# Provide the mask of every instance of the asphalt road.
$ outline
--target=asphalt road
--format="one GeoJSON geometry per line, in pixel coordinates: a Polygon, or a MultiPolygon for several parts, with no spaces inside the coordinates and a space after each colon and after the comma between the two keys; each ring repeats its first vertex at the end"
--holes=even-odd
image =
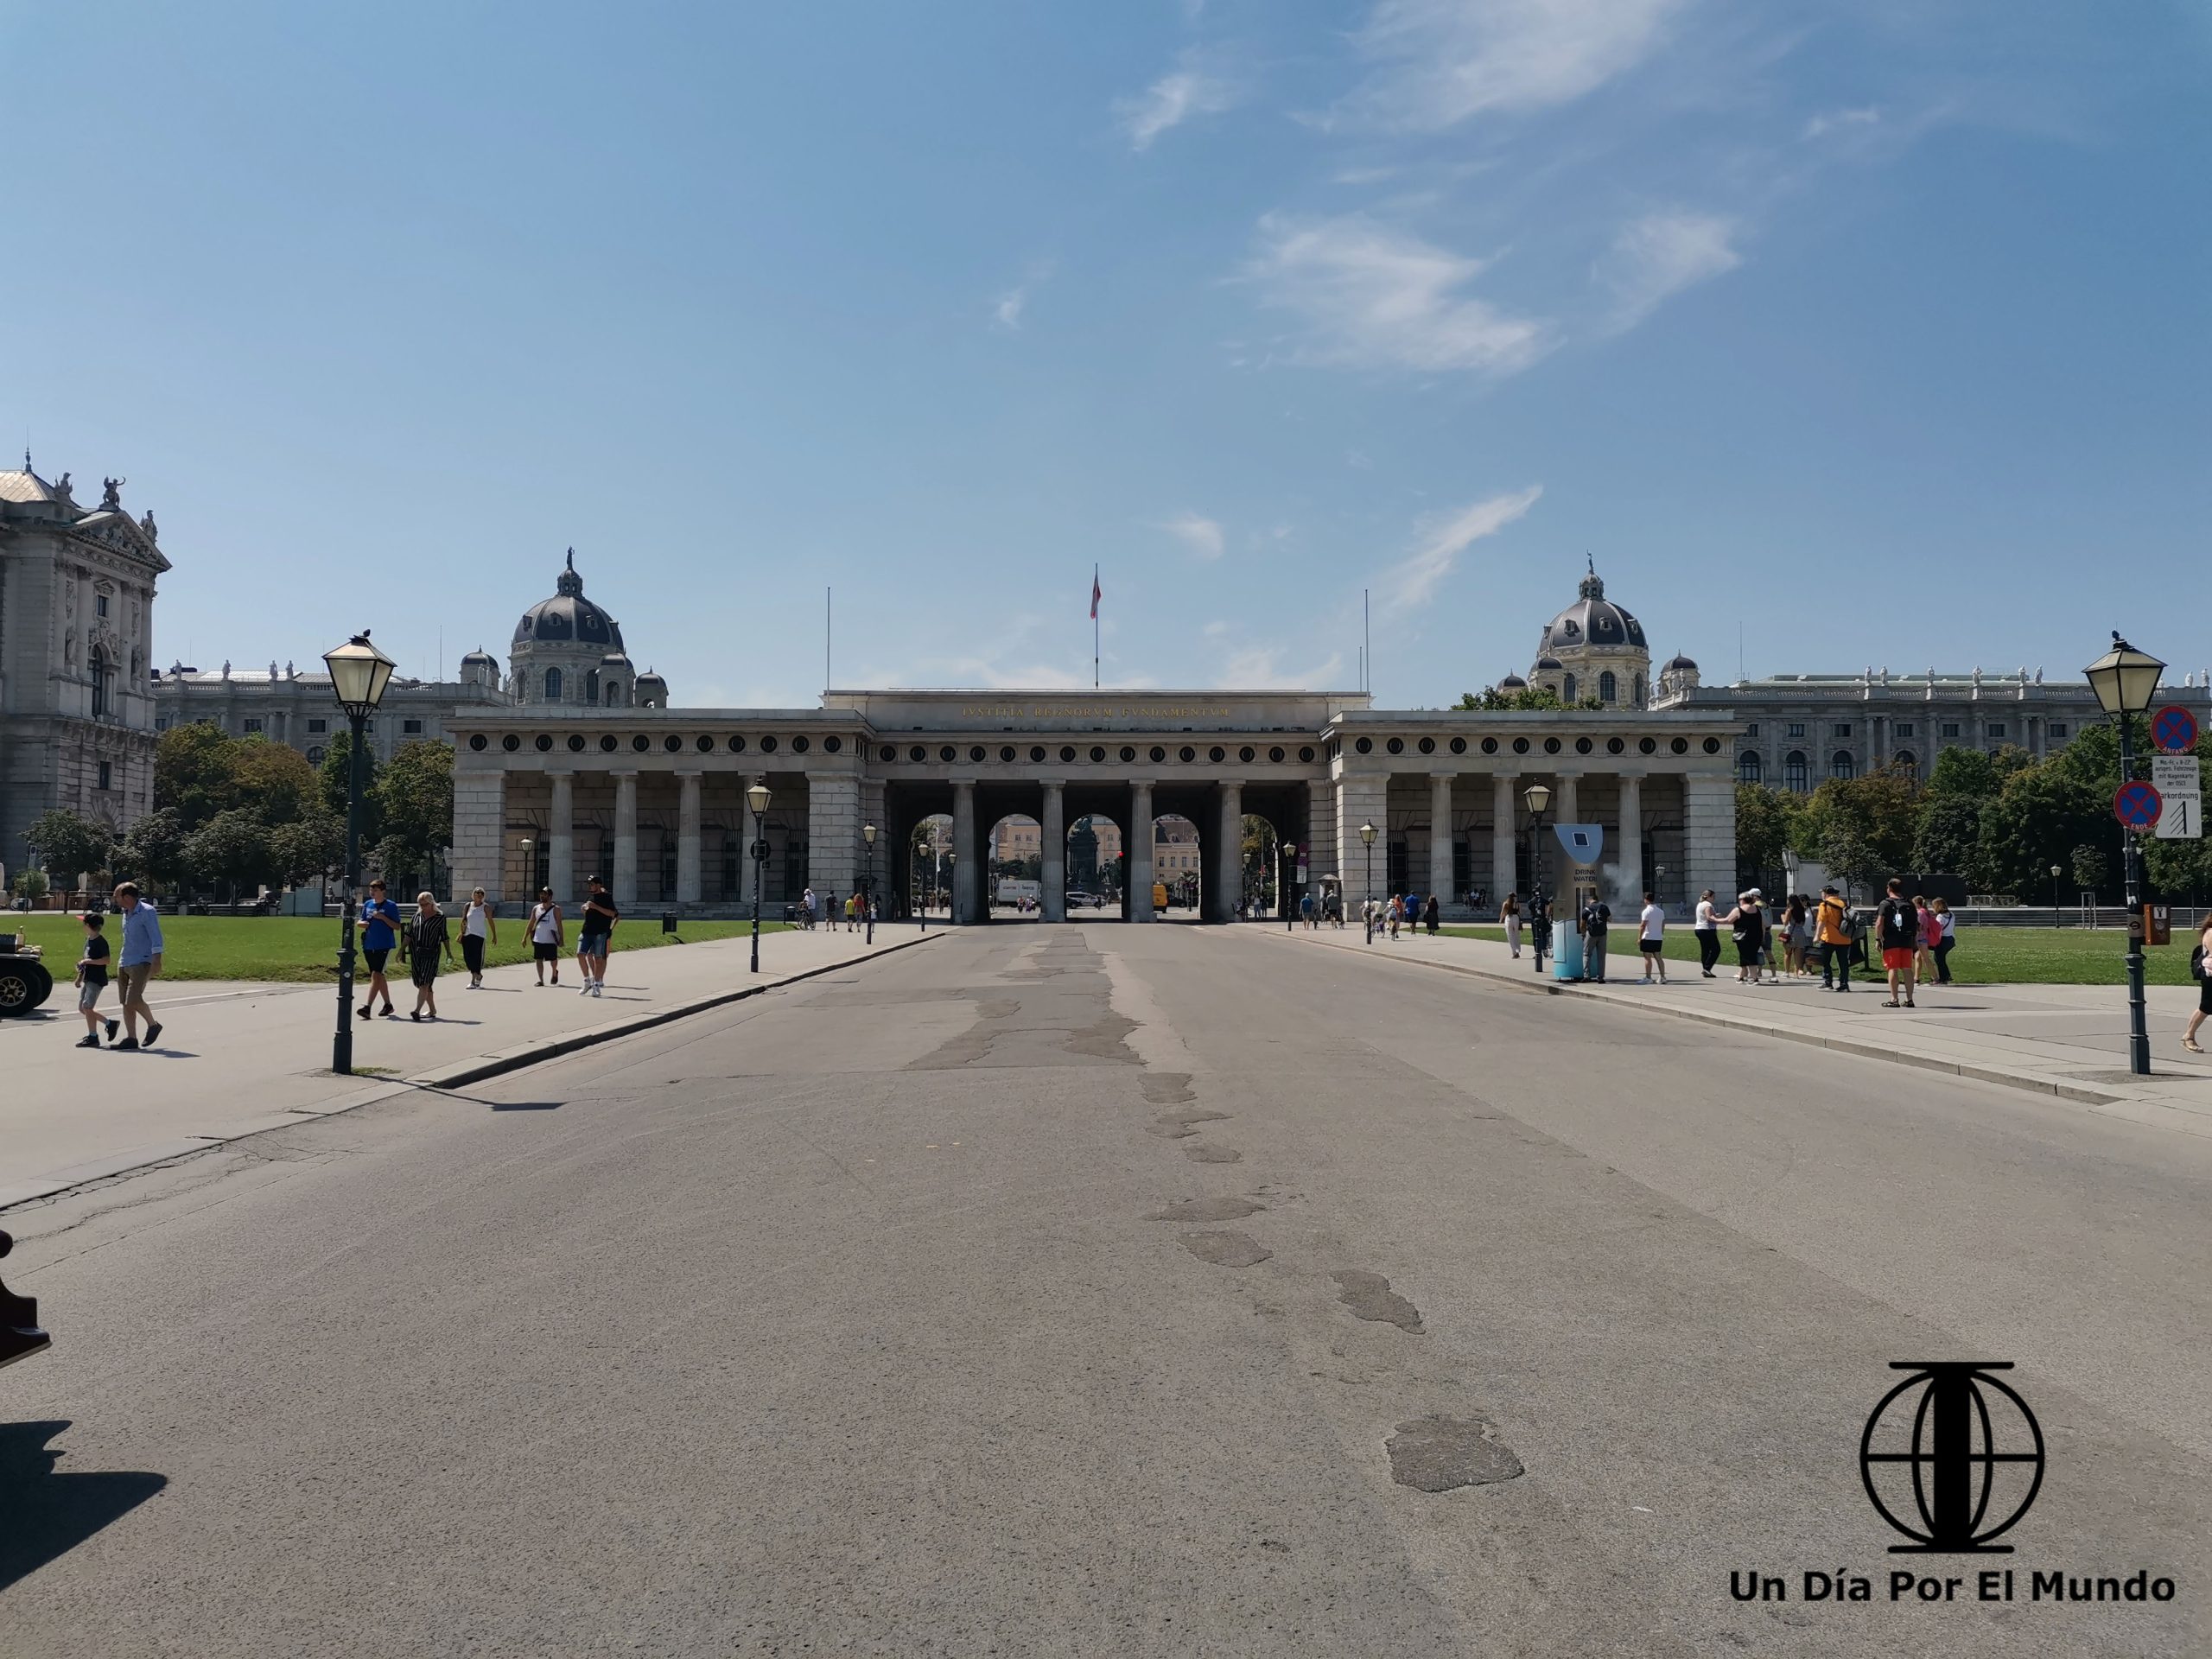
{"type": "Polygon", "coordinates": [[[2201,1654],[2212,1649],[2212,1234],[2204,1222],[2212,1142],[2006,1090],[1309,947],[1264,929],[1094,926],[980,929],[457,1095],[418,1094],[16,1214],[10,1286],[41,1296],[55,1351],[0,1374],[0,1651],[10,1655],[681,1655],[2201,1654]],[[2001,1556],[1898,1555],[1859,1482],[1859,1435],[1898,1360],[2006,1360],[2048,1447],[2044,1486],[2001,1556]],[[2031,1602],[2031,1573],[2130,1576],[2172,1578],[2172,1602],[2031,1602]],[[1871,1603],[1805,1602],[1807,1572],[1865,1574],[1871,1603]],[[1961,1580],[1955,1599],[1890,1601],[1892,1570],[1961,1580]],[[1783,1579],[1786,1601],[1734,1600],[1731,1572],[1783,1579]],[[2012,1568],[2015,1600],[1976,1601],[1978,1572],[2012,1568]]]}

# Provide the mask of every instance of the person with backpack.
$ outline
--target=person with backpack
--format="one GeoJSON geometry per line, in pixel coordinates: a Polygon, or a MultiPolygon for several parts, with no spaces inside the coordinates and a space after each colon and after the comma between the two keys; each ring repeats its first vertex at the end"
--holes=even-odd
{"type": "Polygon", "coordinates": [[[1584,939],[1584,978],[1598,983],[1605,983],[1611,911],[1601,897],[1593,893],[1591,901],[1584,906],[1578,919],[1578,930],[1584,939]]]}
{"type": "Polygon", "coordinates": [[[1915,963],[1919,937],[1919,918],[1916,906],[1903,895],[1901,880],[1891,877],[1878,913],[1877,934],[1891,995],[1884,1007],[1914,1008],[1915,963]]]}
{"type": "Polygon", "coordinates": [[[1821,965],[1822,988],[1849,992],[1853,924],[1847,904],[1833,884],[1824,887],[1815,915],[1815,943],[1821,965]]]}
{"type": "Polygon", "coordinates": [[[2193,1053],[2201,1053],[2204,1052],[2196,1040],[2196,1033],[2209,1015],[2212,1015],[2212,976],[2208,976],[2208,957],[2212,955],[2212,911],[2207,911],[2201,920],[2199,941],[2191,952],[2190,971],[2196,983],[2199,999],[2197,1009],[2191,1014],[2181,1041],[2183,1048],[2193,1053]]]}
{"type": "Polygon", "coordinates": [[[561,956],[564,942],[564,918],[550,887],[541,887],[537,901],[530,913],[528,927],[538,986],[544,986],[549,963],[552,973],[551,983],[557,986],[561,956]]]}

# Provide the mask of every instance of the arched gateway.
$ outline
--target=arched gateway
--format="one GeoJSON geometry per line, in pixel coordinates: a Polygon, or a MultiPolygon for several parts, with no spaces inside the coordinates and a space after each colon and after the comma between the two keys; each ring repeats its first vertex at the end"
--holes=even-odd
{"type": "Polygon", "coordinates": [[[1449,914],[1526,883],[1529,837],[1522,791],[1540,780],[1553,789],[1549,822],[1599,823],[1607,841],[1601,877],[1618,907],[1651,885],[1672,905],[1734,882],[1734,719],[1726,709],[1376,710],[1360,693],[846,690],[809,709],[683,709],[534,704],[456,710],[454,883],[515,902],[543,881],[568,900],[594,873],[606,876],[621,905],[736,915],[749,908],[758,872],[766,910],[804,889],[841,895],[871,880],[887,915],[907,914],[915,897],[914,831],[935,813],[951,820],[944,860],[956,922],[984,921],[992,825],[1015,816],[1035,821],[1044,918],[1066,919],[1068,830],[1086,816],[1123,827],[1128,918],[1154,920],[1153,821],[1173,814],[1197,825],[1203,919],[1229,921],[1247,881],[1243,842],[1247,814],[1274,826],[1288,899],[1333,875],[1353,906],[1370,892],[1439,893],[1449,914]],[[756,830],[744,794],[757,781],[771,791],[766,824],[756,830]]]}

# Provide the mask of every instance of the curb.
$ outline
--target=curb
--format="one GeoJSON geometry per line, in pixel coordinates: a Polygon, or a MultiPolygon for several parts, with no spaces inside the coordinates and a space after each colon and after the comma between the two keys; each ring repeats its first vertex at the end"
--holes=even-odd
{"type": "Polygon", "coordinates": [[[927,943],[934,935],[918,935],[835,962],[550,1039],[540,1039],[402,1078],[376,1080],[357,1093],[321,1106],[278,1109],[292,1122],[266,1122],[257,1114],[254,1127],[234,1133],[188,1136],[131,1149],[55,1171],[49,1177],[0,1188],[0,1213],[101,1182],[183,1160],[263,1134],[340,1115],[412,1091],[453,1090],[605,1044],[927,943]]]}
{"type": "MultiPolygon", "coordinates": [[[[2127,1096],[2110,1093],[2033,1074],[1904,1052],[1878,1044],[1770,1026],[1717,1012],[1637,1001],[1605,995],[1572,982],[1525,979],[1484,968],[1400,955],[1384,960],[1456,974],[1529,995],[1574,997],[1602,1005],[1678,1018],[1865,1058],[2053,1096],[2082,1104],[2110,1106],[2142,1103],[2127,1096]]],[[[1310,943],[1360,956],[1369,948],[1317,938],[1310,943]]]]}

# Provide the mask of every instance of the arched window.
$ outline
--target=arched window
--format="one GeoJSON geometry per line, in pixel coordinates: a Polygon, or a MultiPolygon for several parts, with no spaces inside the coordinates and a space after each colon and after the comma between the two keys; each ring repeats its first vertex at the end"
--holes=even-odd
{"type": "Polygon", "coordinates": [[[110,715],[111,683],[111,671],[104,650],[96,645],[91,651],[88,659],[88,670],[92,684],[92,718],[106,719],[110,715]]]}
{"type": "Polygon", "coordinates": [[[1848,780],[1856,776],[1855,762],[1852,753],[1845,749],[1834,752],[1831,760],[1829,775],[1832,779],[1848,780]]]}
{"type": "Polygon", "coordinates": [[[1643,677],[1639,673],[1633,677],[1632,684],[1633,688],[1632,699],[1633,706],[1641,709],[1645,703],[1645,685],[1643,677]]]}
{"type": "Polygon", "coordinates": [[[557,668],[550,668],[545,671],[543,679],[545,701],[556,703],[561,700],[563,690],[563,671],[557,668]]]}
{"type": "Polygon", "coordinates": [[[1757,750],[1746,749],[1739,753],[1738,763],[1738,782],[1748,785],[1759,785],[1763,779],[1763,766],[1761,756],[1757,750]]]}
{"type": "Polygon", "coordinates": [[[1561,696],[1562,701],[1570,705],[1577,701],[1578,692],[1578,683],[1576,676],[1572,673],[1565,675],[1561,696]]]}
{"type": "Polygon", "coordinates": [[[1899,751],[1894,760],[1894,766],[1906,779],[1917,780],[1917,766],[1916,756],[1911,750],[1899,751]]]}
{"type": "Polygon", "coordinates": [[[1804,793],[1809,790],[1809,769],[1808,758],[1802,751],[1791,750],[1784,756],[1784,781],[1786,788],[1794,792],[1804,793]]]}
{"type": "Polygon", "coordinates": [[[1618,683],[1616,675],[1611,671],[1605,671],[1600,674],[1599,684],[1599,695],[1600,701],[1609,705],[1618,701],[1618,683]]]}
{"type": "Polygon", "coordinates": [[[588,671],[585,687],[584,700],[587,703],[597,704],[601,700],[601,673],[596,668],[588,671]]]}

